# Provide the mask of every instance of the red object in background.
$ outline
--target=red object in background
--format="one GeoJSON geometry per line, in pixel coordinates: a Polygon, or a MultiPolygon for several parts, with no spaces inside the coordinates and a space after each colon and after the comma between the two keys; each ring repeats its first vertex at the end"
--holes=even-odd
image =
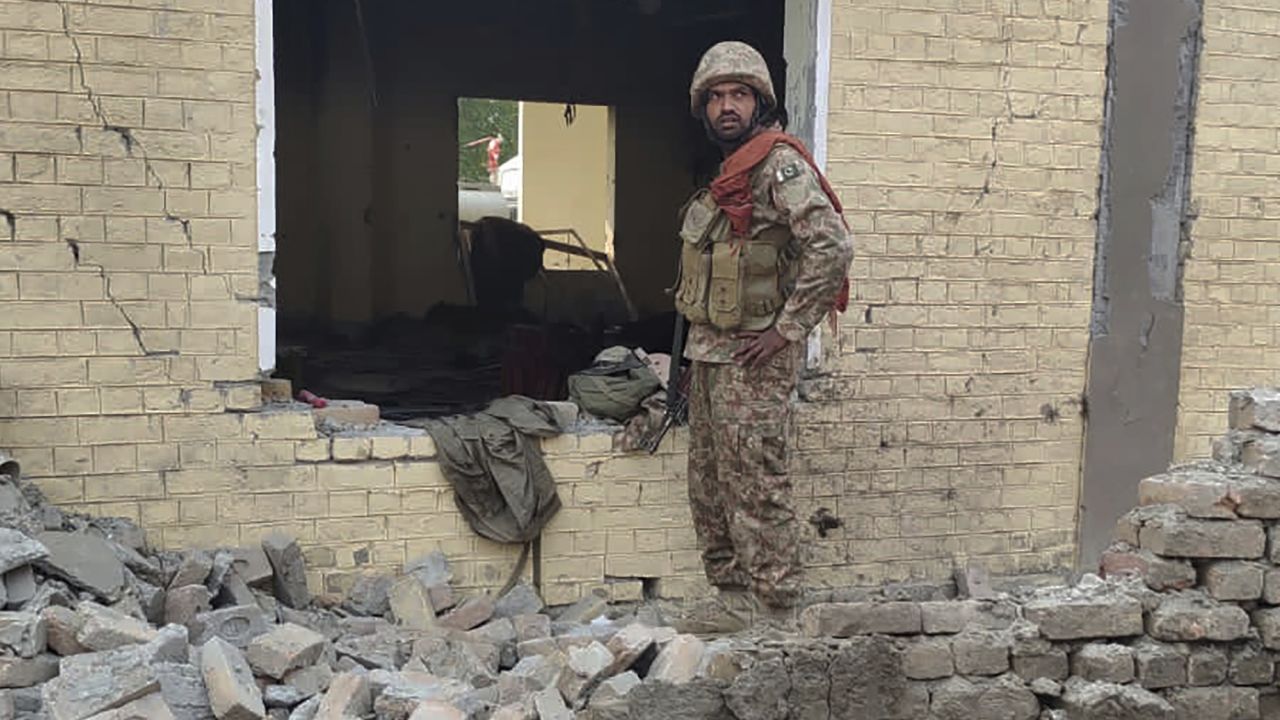
{"type": "Polygon", "coordinates": [[[487,165],[491,180],[496,180],[503,139],[500,135],[490,139],[488,144],[487,153],[487,165]]]}
{"type": "Polygon", "coordinates": [[[314,408],[324,408],[328,406],[328,400],[324,398],[317,396],[309,391],[305,390],[301,390],[298,394],[298,399],[310,405],[314,408]]]}
{"type": "Polygon", "coordinates": [[[485,136],[464,144],[463,147],[470,148],[486,143],[486,167],[490,177],[490,181],[496,184],[502,145],[504,140],[501,134],[491,136],[485,136]]]}

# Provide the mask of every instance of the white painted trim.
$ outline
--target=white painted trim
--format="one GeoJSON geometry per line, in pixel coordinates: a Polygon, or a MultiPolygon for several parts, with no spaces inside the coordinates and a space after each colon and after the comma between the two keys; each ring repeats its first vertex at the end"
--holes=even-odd
{"type": "MultiPolygon", "coordinates": [[[[828,157],[828,122],[831,68],[832,24],[832,0],[817,0],[815,37],[816,49],[813,96],[814,108],[813,131],[813,153],[815,162],[825,173],[828,157]]],[[[807,339],[805,364],[807,369],[814,370],[821,368],[823,353],[824,322],[820,322],[811,332],[807,339]]]]}
{"type": "MultiPolygon", "coordinates": [[[[275,153],[276,136],[275,111],[273,0],[255,0],[255,63],[257,74],[255,98],[257,132],[257,220],[258,236],[257,245],[259,253],[274,253],[276,249],[276,176],[275,153]]],[[[276,309],[259,305],[258,314],[258,368],[265,372],[274,368],[276,351],[276,309]]],[[[271,287],[275,288],[275,277],[269,280],[271,287]]]]}
{"type": "Polygon", "coordinates": [[[832,0],[817,0],[816,19],[816,45],[814,103],[815,108],[814,127],[814,144],[813,151],[815,162],[825,171],[827,165],[828,149],[828,122],[832,44],[832,0]]]}

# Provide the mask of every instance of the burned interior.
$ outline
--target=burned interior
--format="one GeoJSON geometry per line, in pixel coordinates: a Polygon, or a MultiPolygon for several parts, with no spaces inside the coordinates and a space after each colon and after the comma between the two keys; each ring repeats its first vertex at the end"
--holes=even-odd
{"type": "MultiPolygon", "coordinates": [[[[617,345],[665,354],[672,346],[671,304],[664,292],[675,276],[675,216],[692,189],[715,173],[718,157],[687,109],[688,76],[701,52],[716,41],[734,37],[752,43],[768,56],[778,87],[784,87],[783,32],[786,3],[776,0],[554,0],[546,2],[418,3],[401,0],[275,0],[278,226],[275,272],[278,289],[277,376],[322,396],[360,399],[379,405],[384,419],[403,420],[474,410],[497,397],[514,393],[548,401],[566,398],[566,376],[587,366],[601,349],[617,345]],[[493,173],[477,182],[460,175],[458,162],[484,157],[487,137],[460,137],[459,105],[472,99],[519,101],[522,125],[531,127],[536,110],[544,128],[603,127],[607,228],[549,227],[513,203],[502,205],[503,181],[493,173]]],[[[590,189],[573,164],[576,152],[543,152],[536,168],[530,128],[527,137],[503,137],[503,167],[523,147],[523,201],[556,196],[565,177],[590,189]]]]}

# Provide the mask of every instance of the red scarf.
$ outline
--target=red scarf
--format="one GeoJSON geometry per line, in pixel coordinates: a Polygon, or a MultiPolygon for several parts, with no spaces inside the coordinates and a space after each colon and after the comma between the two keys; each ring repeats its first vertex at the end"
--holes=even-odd
{"type": "MultiPolygon", "coordinates": [[[[798,152],[816,173],[825,193],[848,229],[848,225],[843,216],[843,207],[836,193],[818,167],[805,146],[799,139],[777,130],[766,130],[753,137],[741,146],[723,162],[721,173],[710,185],[710,190],[717,204],[729,219],[734,235],[739,238],[745,238],[749,230],[754,208],[752,193],[751,173],[768,155],[776,144],[786,144],[798,152]]],[[[842,314],[847,308],[849,297],[849,282],[846,276],[833,308],[842,314]]]]}

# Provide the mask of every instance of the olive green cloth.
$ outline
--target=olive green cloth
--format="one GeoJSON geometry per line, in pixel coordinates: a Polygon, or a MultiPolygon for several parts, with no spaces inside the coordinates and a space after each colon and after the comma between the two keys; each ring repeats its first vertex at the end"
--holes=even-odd
{"type": "Polygon", "coordinates": [[[503,543],[527,542],[537,537],[542,527],[561,507],[554,480],[542,457],[539,438],[561,434],[566,430],[549,404],[521,396],[511,396],[495,400],[479,413],[427,420],[422,424],[434,440],[443,474],[453,487],[458,508],[473,530],[482,536],[503,543]]]}

